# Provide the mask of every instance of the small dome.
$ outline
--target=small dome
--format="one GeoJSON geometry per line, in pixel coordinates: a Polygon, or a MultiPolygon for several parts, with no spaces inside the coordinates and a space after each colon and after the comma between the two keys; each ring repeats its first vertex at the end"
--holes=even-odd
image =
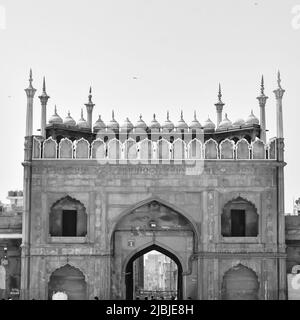
{"type": "Polygon", "coordinates": [[[147,125],[142,119],[142,115],[140,115],[140,119],[138,121],[135,126],[136,129],[142,129],[146,130],[147,129],[147,125]]]}
{"type": "Polygon", "coordinates": [[[133,129],[133,125],[129,119],[128,116],[122,125],[121,128],[122,129],[128,129],[126,130],[131,131],[133,129]]]}
{"type": "Polygon", "coordinates": [[[101,116],[100,114],[99,117],[95,124],[94,124],[93,128],[98,131],[99,130],[105,130],[106,128],[106,126],[104,122],[102,121],[101,116]]]}
{"type": "Polygon", "coordinates": [[[238,119],[237,120],[232,123],[234,124],[232,124],[234,128],[238,128],[244,125],[245,125],[245,123],[244,119],[240,118],[238,119]]]}
{"type": "Polygon", "coordinates": [[[81,111],[81,118],[78,120],[77,125],[79,128],[89,128],[89,126],[86,120],[84,119],[83,114],[83,108],[81,111]]]}
{"type": "Polygon", "coordinates": [[[188,125],[186,123],[183,118],[183,113],[181,110],[181,117],[177,124],[176,128],[179,129],[188,129],[188,125]]]}
{"type": "Polygon", "coordinates": [[[219,125],[218,130],[226,130],[230,128],[232,128],[232,123],[228,118],[227,114],[225,114],[225,117],[219,125]]]}
{"type": "Polygon", "coordinates": [[[57,108],[55,105],[54,115],[50,118],[49,123],[50,124],[62,124],[63,122],[62,118],[57,114],[57,108]]]}
{"type": "Polygon", "coordinates": [[[112,113],[112,120],[109,122],[108,127],[110,129],[114,130],[118,130],[119,128],[119,124],[115,119],[114,110],[112,113]]]}
{"type": "Polygon", "coordinates": [[[205,122],[203,128],[204,126],[204,130],[215,130],[215,126],[216,127],[214,123],[213,123],[209,117],[208,118],[205,122]]]}
{"type": "Polygon", "coordinates": [[[252,110],[250,115],[249,116],[246,121],[246,125],[251,125],[256,124],[254,125],[259,125],[259,119],[253,114],[253,110],[252,110]]]}
{"type": "Polygon", "coordinates": [[[153,129],[160,129],[161,125],[160,127],[160,123],[156,120],[156,114],[153,115],[153,120],[151,121],[150,128],[153,129]]]}
{"type": "Polygon", "coordinates": [[[190,125],[190,129],[202,129],[202,127],[200,123],[197,119],[196,114],[196,110],[194,113],[194,118],[190,125]]]}
{"type": "Polygon", "coordinates": [[[162,124],[162,129],[168,130],[169,132],[173,130],[174,130],[174,126],[173,122],[170,121],[169,116],[169,111],[167,114],[167,119],[163,125],[162,124]]]}
{"type": "Polygon", "coordinates": [[[71,117],[70,112],[69,110],[68,115],[65,119],[64,118],[63,124],[70,126],[76,126],[76,124],[75,120],[71,117]]]}

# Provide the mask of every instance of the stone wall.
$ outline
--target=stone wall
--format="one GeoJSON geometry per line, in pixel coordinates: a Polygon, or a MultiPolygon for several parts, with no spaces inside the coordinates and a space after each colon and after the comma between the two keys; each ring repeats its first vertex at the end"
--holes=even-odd
{"type": "MultiPolygon", "coordinates": [[[[286,258],[284,249],[277,249],[277,170],[278,162],[259,160],[248,161],[216,160],[208,160],[189,165],[162,164],[150,165],[139,164],[135,165],[101,165],[95,160],[34,160],[32,169],[31,238],[31,286],[37,298],[47,299],[47,287],[51,274],[60,267],[69,264],[82,271],[86,278],[88,297],[92,298],[97,294],[101,299],[124,298],[125,289],[121,287],[121,292],[117,297],[114,292],[119,292],[118,284],[123,282],[115,278],[123,276],[118,272],[128,257],[122,258],[113,251],[112,241],[114,237],[114,231],[121,218],[129,214],[134,210],[154,200],[172,209],[187,219],[194,228],[192,239],[186,246],[191,248],[189,256],[183,258],[184,279],[183,298],[191,297],[197,299],[221,299],[222,283],[224,273],[235,265],[242,264],[254,271],[259,279],[259,299],[278,299],[277,260],[286,258]],[[52,205],[66,196],[76,199],[85,206],[87,214],[87,236],[68,240],[49,236],[49,215],[52,205]],[[259,218],[259,233],[258,237],[237,238],[221,237],[221,216],[223,207],[230,201],[239,197],[248,200],[256,207],[259,218]]],[[[169,248],[176,254],[177,241],[170,241],[169,248]]],[[[148,243],[137,243],[137,251],[148,243]]]]}

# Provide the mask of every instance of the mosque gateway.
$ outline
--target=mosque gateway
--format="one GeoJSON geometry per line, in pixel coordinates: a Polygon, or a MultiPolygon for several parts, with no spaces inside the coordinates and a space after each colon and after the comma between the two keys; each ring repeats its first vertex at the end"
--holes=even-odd
{"type": "Polygon", "coordinates": [[[277,136],[270,140],[266,138],[266,101],[263,77],[258,98],[259,117],[250,109],[248,119],[230,120],[230,115],[225,114],[220,85],[216,105],[216,122],[209,118],[204,122],[198,120],[199,112],[187,123],[183,112],[174,123],[166,109],[166,119],[158,119],[155,114],[149,122],[137,114],[137,121],[131,122],[128,118],[120,125],[114,111],[109,122],[95,116],[92,90],[77,122],[70,113],[63,117],[58,107],[54,107],[53,115],[47,120],[48,96],[44,79],[40,100],[42,111],[40,136],[33,136],[33,107],[36,90],[33,86],[32,72],[30,72],[29,87],[25,90],[27,95],[27,109],[24,165],[24,196],[23,237],[21,263],[21,298],[48,300],[59,292],[67,295],[68,299],[93,299],[96,295],[100,299],[142,299],[146,296],[156,294],[167,299],[264,299],[271,300],[287,298],[287,283],[284,202],[284,144],[282,110],[283,90],[279,73],[277,86],[269,109],[277,114],[277,136]],[[152,273],[152,277],[145,276],[145,269],[152,273]]]}

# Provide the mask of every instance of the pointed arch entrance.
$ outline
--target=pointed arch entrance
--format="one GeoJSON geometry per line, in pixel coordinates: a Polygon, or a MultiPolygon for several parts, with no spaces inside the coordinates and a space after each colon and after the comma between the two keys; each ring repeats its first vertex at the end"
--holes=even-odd
{"type": "Polygon", "coordinates": [[[173,261],[176,263],[178,272],[177,275],[177,295],[176,295],[179,300],[182,299],[182,266],[180,260],[174,254],[167,250],[157,245],[154,244],[138,252],[131,257],[126,266],[125,273],[126,298],[126,300],[133,300],[134,298],[134,274],[133,265],[136,260],[146,254],[152,251],[157,251],[168,257],[173,261]]]}
{"type": "Polygon", "coordinates": [[[198,260],[191,260],[197,246],[198,238],[197,229],[194,223],[186,213],[181,212],[172,205],[158,199],[151,198],[133,206],[125,211],[115,222],[111,237],[111,248],[112,252],[111,265],[111,298],[119,300],[127,299],[131,299],[133,296],[132,270],[134,261],[145,254],[154,250],[166,256],[166,258],[174,262],[172,266],[177,267],[178,275],[178,298],[185,299],[190,296],[197,296],[198,285],[197,276],[198,260]]]}

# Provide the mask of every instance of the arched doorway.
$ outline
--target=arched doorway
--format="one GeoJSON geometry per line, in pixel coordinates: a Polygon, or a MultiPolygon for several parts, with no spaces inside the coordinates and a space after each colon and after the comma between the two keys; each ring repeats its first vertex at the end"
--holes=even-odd
{"type": "Polygon", "coordinates": [[[68,264],[60,268],[53,272],[50,278],[48,289],[48,297],[50,301],[54,293],[57,292],[64,292],[68,295],[68,300],[86,300],[86,283],[84,274],[78,269],[68,264]]]}
{"type": "MultiPolygon", "coordinates": [[[[126,266],[125,274],[126,296],[126,300],[133,300],[135,296],[134,277],[135,277],[134,268],[134,263],[141,257],[150,252],[154,251],[158,252],[167,257],[176,264],[177,268],[176,299],[182,299],[182,266],[178,258],[173,254],[167,250],[157,245],[152,245],[140,251],[133,255],[129,261],[126,266]]],[[[174,289],[171,294],[175,297],[173,293],[174,289]]],[[[161,293],[160,296],[163,296],[163,293],[161,293]]],[[[170,294],[169,292],[166,294],[170,294]]],[[[155,292],[158,293],[160,292],[155,292]]]]}

